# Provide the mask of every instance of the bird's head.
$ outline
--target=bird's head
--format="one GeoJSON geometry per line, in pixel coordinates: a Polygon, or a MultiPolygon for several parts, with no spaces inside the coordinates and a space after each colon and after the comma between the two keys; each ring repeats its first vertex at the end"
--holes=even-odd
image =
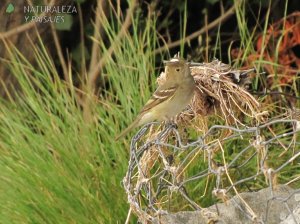
{"type": "Polygon", "coordinates": [[[182,78],[190,75],[189,63],[183,59],[177,58],[179,57],[175,57],[168,61],[164,61],[165,66],[165,70],[166,78],[182,78]]]}

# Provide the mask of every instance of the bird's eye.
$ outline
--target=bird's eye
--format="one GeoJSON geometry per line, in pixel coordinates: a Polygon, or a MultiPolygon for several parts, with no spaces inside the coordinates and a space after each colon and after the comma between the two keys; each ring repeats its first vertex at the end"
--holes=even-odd
{"type": "Polygon", "coordinates": [[[180,70],[180,68],[176,68],[176,71],[179,72],[180,70]]]}

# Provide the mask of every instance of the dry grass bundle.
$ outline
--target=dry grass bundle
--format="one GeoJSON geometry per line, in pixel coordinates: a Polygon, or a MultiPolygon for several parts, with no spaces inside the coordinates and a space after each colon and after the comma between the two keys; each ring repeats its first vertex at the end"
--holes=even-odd
{"type": "Polygon", "coordinates": [[[185,120],[200,116],[201,117],[215,114],[222,118],[229,125],[241,125],[245,126],[244,122],[240,119],[241,115],[254,119],[255,121],[259,121],[261,112],[259,103],[247,90],[250,83],[250,74],[256,71],[254,69],[244,70],[236,70],[218,60],[214,60],[214,61],[197,65],[191,67],[191,72],[194,77],[196,84],[196,88],[195,95],[188,110],[179,115],[180,120],[185,120]]]}

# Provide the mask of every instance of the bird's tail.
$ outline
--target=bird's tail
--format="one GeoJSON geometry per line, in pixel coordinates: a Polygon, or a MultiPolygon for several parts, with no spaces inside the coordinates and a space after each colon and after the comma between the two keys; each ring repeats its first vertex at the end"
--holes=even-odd
{"type": "Polygon", "coordinates": [[[134,128],[139,126],[139,124],[138,124],[140,120],[138,117],[137,119],[132,122],[129,126],[118,135],[115,137],[115,139],[116,141],[123,137],[133,129],[134,129],[134,128]]]}

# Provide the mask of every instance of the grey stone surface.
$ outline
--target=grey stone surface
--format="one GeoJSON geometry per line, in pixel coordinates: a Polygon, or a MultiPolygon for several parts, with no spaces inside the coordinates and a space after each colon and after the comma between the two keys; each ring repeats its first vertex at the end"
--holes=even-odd
{"type": "Polygon", "coordinates": [[[250,212],[247,211],[247,207],[238,196],[233,197],[225,203],[219,203],[201,211],[184,211],[172,214],[164,215],[157,219],[152,223],[159,224],[204,224],[208,223],[225,224],[245,224],[252,223],[281,224],[291,224],[300,223],[300,190],[293,190],[291,187],[283,186],[277,186],[276,190],[271,191],[269,187],[256,192],[241,193],[240,195],[242,198],[252,210],[256,216],[256,219],[251,216],[250,212]]]}

